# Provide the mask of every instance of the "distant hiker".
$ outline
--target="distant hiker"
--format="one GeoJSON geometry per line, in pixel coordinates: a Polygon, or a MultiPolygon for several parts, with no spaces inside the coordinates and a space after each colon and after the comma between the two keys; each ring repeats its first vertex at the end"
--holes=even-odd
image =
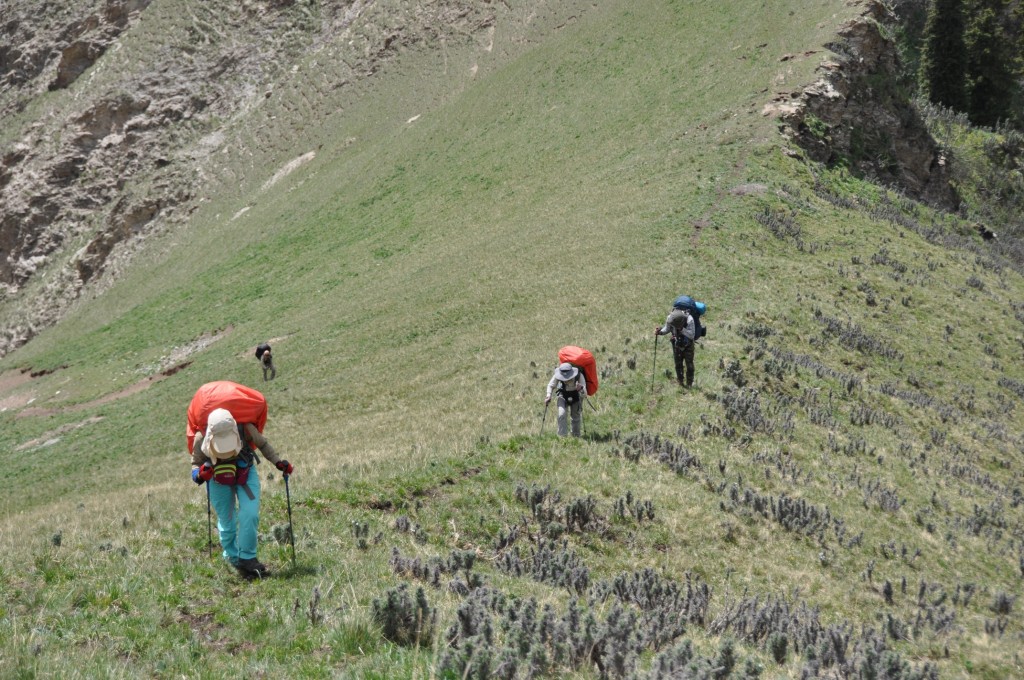
{"type": "Polygon", "coordinates": [[[557,422],[559,436],[568,436],[568,429],[566,419],[566,412],[570,410],[572,436],[580,437],[582,405],[582,400],[587,394],[587,384],[584,375],[574,366],[566,361],[558,366],[547,386],[545,404],[550,402],[553,391],[557,391],[557,405],[558,409],[557,422]]]}
{"type": "Polygon", "coordinates": [[[263,380],[268,381],[268,371],[270,375],[269,380],[273,380],[276,376],[276,367],[274,366],[270,343],[263,343],[256,348],[256,357],[261,362],[263,373],[263,380]]]}
{"type": "Polygon", "coordinates": [[[192,459],[192,479],[197,484],[207,483],[210,502],[217,513],[217,524],[224,559],[233,565],[244,578],[267,576],[268,568],[257,559],[260,500],[260,483],[257,470],[256,449],[284,475],[292,475],[293,465],[281,458],[261,432],[266,420],[267,411],[265,399],[259,391],[226,381],[205,384],[197,392],[188,410],[188,433],[192,459]],[[239,414],[237,421],[232,412],[239,414]]]}
{"type": "Polygon", "coordinates": [[[261,361],[263,373],[263,381],[272,380],[276,377],[276,368],[274,365],[271,351],[268,349],[261,358],[261,361]],[[270,375],[268,379],[268,371],[270,375]]]}
{"type": "Polygon", "coordinates": [[[655,336],[671,334],[671,338],[677,381],[680,386],[688,388],[692,386],[694,378],[694,356],[696,325],[694,318],[688,309],[678,306],[673,308],[668,315],[664,326],[655,329],[655,336]]]}
{"type": "Polygon", "coordinates": [[[992,240],[997,238],[997,234],[984,225],[980,223],[975,223],[974,227],[978,232],[984,240],[992,240]]]}

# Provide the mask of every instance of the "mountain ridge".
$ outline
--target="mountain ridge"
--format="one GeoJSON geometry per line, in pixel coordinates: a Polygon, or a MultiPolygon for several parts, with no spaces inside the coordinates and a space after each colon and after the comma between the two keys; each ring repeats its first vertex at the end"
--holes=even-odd
{"type": "MultiPolygon", "coordinates": [[[[848,54],[826,48],[865,8],[838,2],[767,4],[670,1],[478,5],[499,18],[455,40],[390,43],[395,56],[349,92],[333,88],[349,70],[327,46],[281,68],[273,89],[253,86],[250,113],[194,130],[216,142],[196,206],[179,228],[151,234],[125,268],[0,362],[0,455],[5,465],[0,561],[0,675],[83,677],[263,675],[297,677],[801,677],[860,678],[1013,677],[1021,673],[1024,502],[1021,497],[1024,312],[1021,271],[998,241],[984,241],[971,220],[874,180],[842,143],[862,102],[797,112],[811,136],[809,152],[787,138],[764,104],[797,100],[848,54]],[[200,384],[226,379],[258,387],[271,406],[266,435],[296,469],[288,481],[263,465],[260,557],[274,572],[261,582],[241,582],[214,550],[203,489],[191,482],[183,411],[200,384]],[[597,358],[601,388],[584,410],[584,437],[557,439],[543,389],[567,343],[589,348],[597,358]],[[708,335],[697,346],[694,390],[676,388],[670,347],[652,334],[680,292],[706,302],[708,335]],[[271,340],[277,379],[264,382],[252,349],[271,340]],[[339,94],[327,111],[312,92],[339,94]]],[[[231,35],[202,4],[153,3],[138,26],[231,35]]],[[[320,27],[357,8],[388,14],[390,4],[247,3],[237,9],[279,6],[320,27]]],[[[924,124],[949,135],[960,123],[922,110],[924,124]]],[[[999,131],[969,131],[984,144],[1001,144],[999,131]]]]}

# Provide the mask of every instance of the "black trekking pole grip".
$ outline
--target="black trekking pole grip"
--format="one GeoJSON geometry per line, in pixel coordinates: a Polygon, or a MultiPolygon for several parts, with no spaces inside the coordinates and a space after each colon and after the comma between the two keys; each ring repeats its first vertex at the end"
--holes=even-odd
{"type": "Polygon", "coordinates": [[[290,498],[289,475],[285,474],[283,476],[286,488],[286,494],[289,523],[289,534],[292,552],[293,569],[296,565],[296,561],[294,537],[294,527],[292,519],[292,514],[290,498]]]}

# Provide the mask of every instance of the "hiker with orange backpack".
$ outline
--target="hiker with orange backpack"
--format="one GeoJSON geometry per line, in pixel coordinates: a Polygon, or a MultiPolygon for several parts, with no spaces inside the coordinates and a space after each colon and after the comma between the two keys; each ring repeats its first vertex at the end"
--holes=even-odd
{"type": "Polygon", "coordinates": [[[589,350],[573,345],[568,345],[559,349],[558,354],[559,364],[547,387],[545,403],[545,416],[553,391],[557,390],[558,400],[558,436],[567,436],[566,412],[568,409],[571,420],[573,436],[579,436],[582,424],[582,399],[596,395],[598,390],[599,378],[595,358],[589,350]]]}
{"type": "Polygon", "coordinates": [[[208,499],[217,513],[217,525],[224,559],[234,566],[244,578],[266,577],[270,570],[257,559],[260,500],[260,483],[257,470],[256,449],[287,478],[295,470],[288,461],[281,458],[262,433],[267,417],[266,401],[258,391],[229,381],[218,381],[203,385],[196,393],[188,409],[188,440],[192,461],[191,478],[197,484],[207,483],[208,499]]]}

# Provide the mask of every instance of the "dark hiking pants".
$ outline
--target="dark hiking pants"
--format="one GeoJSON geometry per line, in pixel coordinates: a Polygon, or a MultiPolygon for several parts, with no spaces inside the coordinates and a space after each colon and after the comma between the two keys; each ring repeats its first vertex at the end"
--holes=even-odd
{"type": "Polygon", "coordinates": [[[683,339],[673,342],[673,353],[677,380],[679,384],[688,387],[692,386],[694,378],[694,342],[683,339]]]}

